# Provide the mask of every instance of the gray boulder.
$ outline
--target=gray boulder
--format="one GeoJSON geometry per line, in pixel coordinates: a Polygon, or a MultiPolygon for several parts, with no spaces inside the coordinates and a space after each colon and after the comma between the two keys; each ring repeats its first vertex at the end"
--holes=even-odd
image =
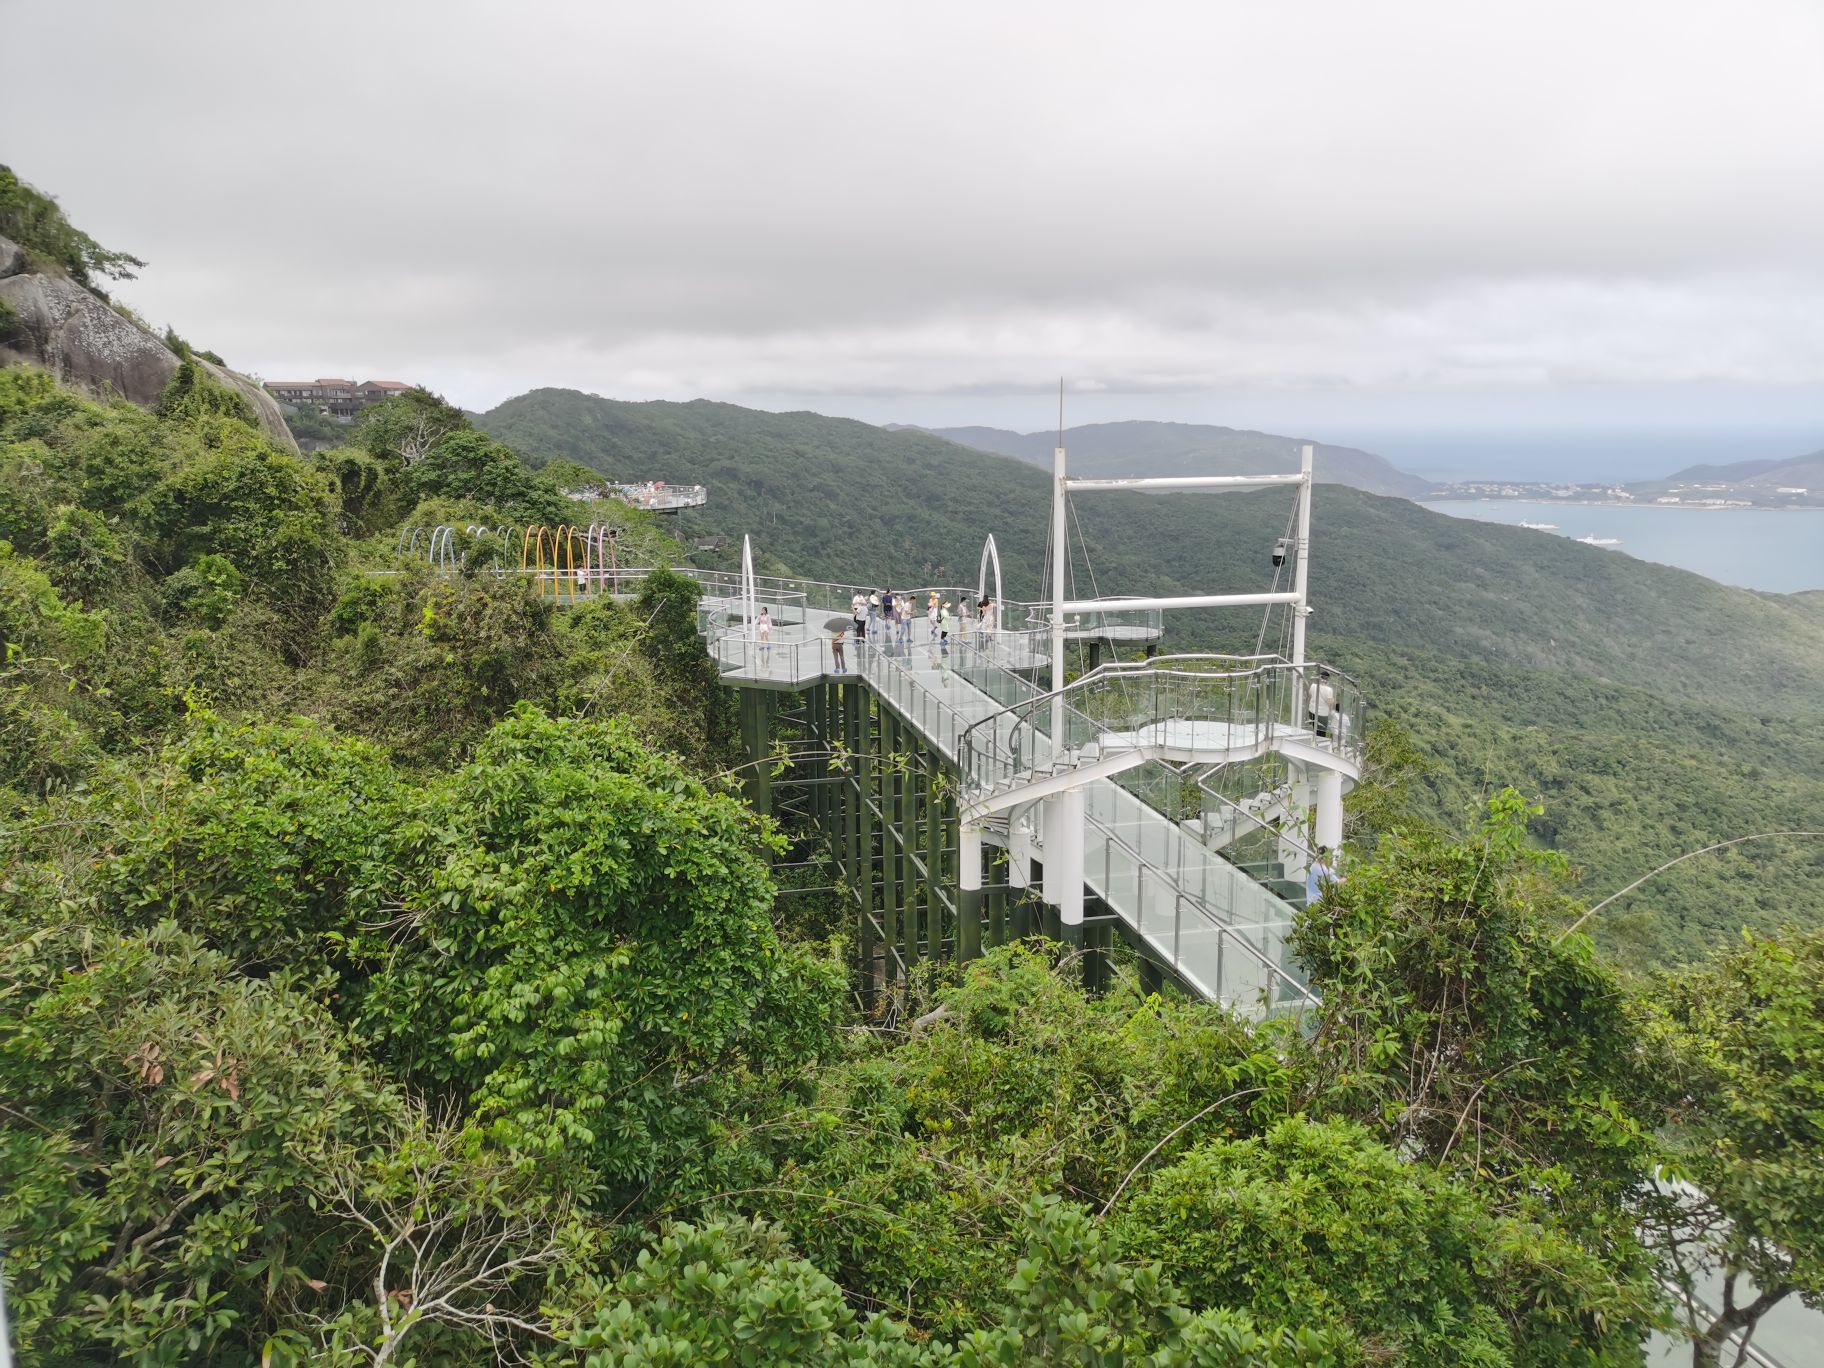
{"type": "Polygon", "coordinates": [[[24,273],[27,266],[26,256],[23,248],[18,244],[0,235],[0,279],[24,273]]]}
{"type": "MultiPolygon", "coordinates": [[[[143,407],[154,408],[180,366],[180,359],[157,337],[72,280],[40,273],[8,272],[4,265],[17,246],[0,238],[0,301],[14,316],[12,326],[0,339],[0,365],[29,364],[46,370],[60,382],[100,398],[119,397],[143,407]]],[[[199,358],[198,362],[214,380],[244,396],[250,403],[264,432],[278,445],[295,452],[297,448],[275,401],[258,384],[199,358]]]]}

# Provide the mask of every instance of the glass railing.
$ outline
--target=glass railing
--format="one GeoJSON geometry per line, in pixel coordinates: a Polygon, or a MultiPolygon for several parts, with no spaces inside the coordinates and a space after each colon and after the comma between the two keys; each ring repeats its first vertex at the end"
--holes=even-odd
{"type": "Polygon", "coordinates": [[[1289,950],[1291,907],[1189,838],[1179,827],[1162,821],[1132,795],[1112,784],[1097,784],[1086,789],[1086,878],[1170,964],[1207,994],[1230,1005],[1254,1003],[1270,1011],[1315,1001],[1289,950]]]}

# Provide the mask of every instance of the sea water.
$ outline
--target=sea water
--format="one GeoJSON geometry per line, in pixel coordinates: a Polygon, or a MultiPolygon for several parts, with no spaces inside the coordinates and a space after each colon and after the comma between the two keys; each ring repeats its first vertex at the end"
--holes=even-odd
{"type": "Polygon", "coordinates": [[[1426,501],[1424,507],[1452,516],[1515,525],[1524,522],[1556,524],[1552,535],[1619,539],[1612,551],[1689,570],[1729,585],[1781,593],[1824,588],[1824,509],[1776,510],[1539,503],[1503,500],[1426,501]]]}

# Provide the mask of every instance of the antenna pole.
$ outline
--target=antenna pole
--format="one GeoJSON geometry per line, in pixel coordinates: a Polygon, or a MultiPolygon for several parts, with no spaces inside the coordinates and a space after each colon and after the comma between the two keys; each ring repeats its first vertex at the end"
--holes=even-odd
{"type": "MultiPolygon", "coordinates": [[[[1059,393],[1059,422],[1058,441],[1054,453],[1054,482],[1052,504],[1052,556],[1051,671],[1049,685],[1054,694],[1064,686],[1065,627],[1064,606],[1066,595],[1065,585],[1069,565],[1066,511],[1067,458],[1064,443],[1063,416],[1063,381],[1061,377],[1059,393]]],[[[1054,757],[1060,755],[1064,746],[1062,696],[1054,696],[1052,707],[1052,741],[1054,757]]]]}
{"type": "Polygon", "coordinates": [[[1302,667],[1305,662],[1306,620],[1310,610],[1308,604],[1308,569],[1312,496],[1314,488],[1314,448],[1311,443],[1302,445],[1297,538],[1294,591],[1297,597],[1292,609],[1294,616],[1293,628],[1292,665],[1302,667]]]}

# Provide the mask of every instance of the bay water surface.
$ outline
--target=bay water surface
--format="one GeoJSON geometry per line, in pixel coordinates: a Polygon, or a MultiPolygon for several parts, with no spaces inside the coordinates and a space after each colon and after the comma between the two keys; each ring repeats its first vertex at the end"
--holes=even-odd
{"type": "Polygon", "coordinates": [[[1423,506],[1451,516],[1515,525],[1525,522],[1557,525],[1549,535],[1619,539],[1612,551],[1686,569],[1729,585],[1781,593],[1824,588],[1824,510],[1701,509],[1658,506],[1555,504],[1500,500],[1426,501],[1423,506]]]}

